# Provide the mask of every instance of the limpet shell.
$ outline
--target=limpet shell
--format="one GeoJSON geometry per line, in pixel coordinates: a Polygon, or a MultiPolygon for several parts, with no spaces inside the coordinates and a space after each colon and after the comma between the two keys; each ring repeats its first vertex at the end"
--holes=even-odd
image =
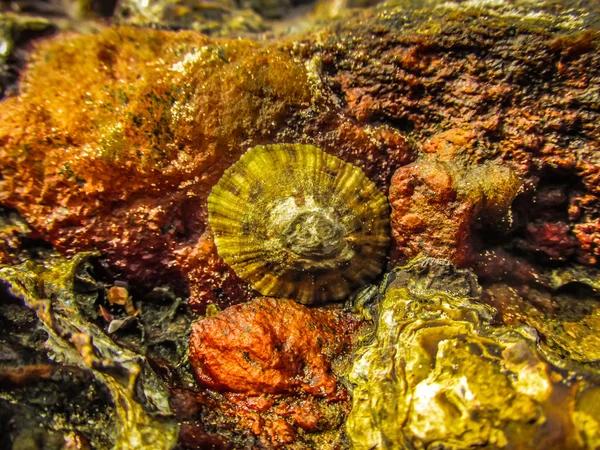
{"type": "Polygon", "coordinates": [[[209,222],[214,234],[218,253],[234,271],[263,295],[290,298],[305,304],[310,304],[343,299],[380,273],[385,263],[390,238],[389,207],[387,199],[360,169],[311,145],[289,144],[255,146],[244,154],[239,161],[229,168],[214,187],[208,199],[209,222]]]}

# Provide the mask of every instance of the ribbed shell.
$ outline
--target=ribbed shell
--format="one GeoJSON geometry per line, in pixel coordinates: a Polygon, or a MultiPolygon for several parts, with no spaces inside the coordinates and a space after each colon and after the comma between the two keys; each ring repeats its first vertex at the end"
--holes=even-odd
{"type": "Polygon", "coordinates": [[[254,147],[243,155],[240,160],[227,170],[213,189],[208,199],[209,220],[220,256],[243,279],[264,295],[291,298],[305,304],[311,304],[342,299],[379,274],[384,266],[389,240],[389,205],[386,198],[360,169],[349,164],[310,145],[282,144],[254,147]]]}

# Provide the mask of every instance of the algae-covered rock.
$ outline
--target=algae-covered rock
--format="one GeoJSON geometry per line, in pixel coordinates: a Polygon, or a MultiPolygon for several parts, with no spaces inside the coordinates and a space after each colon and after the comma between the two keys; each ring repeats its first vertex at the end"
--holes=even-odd
{"type": "Polygon", "coordinates": [[[2,203],[14,206],[22,212],[34,229],[48,231],[57,247],[64,249],[82,244],[104,250],[109,259],[115,236],[120,243],[115,262],[123,270],[136,272],[139,281],[160,270],[162,279],[172,270],[176,251],[194,244],[203,230],[208,192],[230,161],[242,153],[248,143],[264,140],[294,111],[307,105],[310,99],[305,70],[282,52],[265,50],[250,41],[212,42],[197,33],[178,33],[122,28],[87,37],[61,37],[60,42],[40,46],[22,83],[24,92],[21,97],[4,101],[2,118],[13,117],[0,132],[2,136],[2,203]],[[68,232],[67,222],[84,232],[77,238],[68,232]],[[35,209],[36,221],[25,212],[25,203],[35,209]],[[36,198],[35,205],[24,198],[36,198]],[[69,63],[69,71],[61,69],[69,63]]]}
{"type": "Polygon", "coordinates": [[[173,32],[143,28],[110,28],[90,36],[67,35],[39,44],[23,77],[21,96],[3,102],[0,120],[0,203],[18,210],[35,232],[63,251],[102,250],[112,269],[139,285],[158,278],[192,290],[200,307],[214,301],[226,306],[237,301],[220,290],[233,293],[247,289],[221,267],[222,260],[206,266],[199,263],[213,258],[205,253],[206,197],[223,172],[251,146],[274,143],[309,143],[358,166],[384,192],[389,189],[398,202],[395,216],[396,252],[410,258],[420,251],[467,264],[492,245],[523,254],[532,261],[595,265],[598,261],[599,168],[595,156],[598,145],[598,39],[592,15],[504,2],[464,2],[417,10],[401,5],[362,10],[303,34],[278,41],[214,40],[191,31],[173,32]],[[438,188],[457,198],[435,203],[438,188]],[[399,189],[402,180],[411,180],[407,189],[399,189]]]}
{"type": "Polygon", "coordinates": [[[102,250],[113,270],[136,283],[148,285],[154,280],[166,280],[181,288],[183,274],[190,284],[203,283],[210,286],[201,304],[218,297],[225,306],[239,300],[218,295],[218,273],[199,266],[196,250],[202,250],[201,238],[206,228],[206,200],[211,189],[224,172],[246,149],[262,142],[321,141],[324,149],[358,166],[382,188],[393,169],[409,155],[404,138],[389,127],[356,128],[355,124],[323,107],[329,101],[320,94],[319,74],[281,49],[244,40],[213,40],[194,32],[177,32],[121,27],[86,36],[65,35],[39,45],[22,80],[23,92],[19,97],[5,100],[0,121],[1,158],[0,203],[16,208],[34,230],[62,251],[93,249],[102,250]],[[312,132],[305,124],[312,123],[312,132]]]}
{"type": "Polygon", "coordinates": [[[571,378],[549,363],[539,350],[536,330],[529,327],[508,327],[495,322],[497,311],[479,301],[479,291],[473,274],[468,271],[457,271],[448,263],[433,259],[417,259],[391,273],[377,308],[378,318],[373,336],[357,352],[349,377],[354,386],[353,405],[346,427],[354,449],[387,448],[427,448],[434,446],[451,449],[484,448],[592,448],[598,437],[598,415],[590,408],[588,399],[579,401],[578,414],[571,407],[576,398],[594,395],[598,379],[571,378]],[[577,414],[589,420],[584,423],[577,419],[577,414]]]}

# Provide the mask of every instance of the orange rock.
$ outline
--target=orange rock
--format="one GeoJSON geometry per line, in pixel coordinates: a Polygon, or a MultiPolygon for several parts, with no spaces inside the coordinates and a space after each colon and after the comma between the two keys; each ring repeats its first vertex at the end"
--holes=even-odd
{"type": "Polygon", "coordinates": [[[284,53],[244,40],[215,41],[195,32],[174,32],[124,27],[106,30],[93,36],[64,35],[38,45],[22,82],[22,95],[3,101],[0,123],[0,159],[2,163],[0,202],[18,209],[32,227],[53,244],[63,250],[75,251],[96,248],[104,252],[112,266],[136,280],[172,279],[177,270],[172,253],[196,241],[204,230],[205,201],[211,187],[227,167],[253,143],[261,142],[284,124],[290,113],[309,104],[310,94],[304,68],[284,53]]]}
{"type": "MultiPolygon", "coordinates": [[[[318,442],[325,438],[330,445],[341,438],[339,432],[350,409],[349,398],[345,388],[339,383],[333,369],[349,349],[354,332],[359,324],[356,319],[339,308],[309,308],[287,299],[261,298],[244,304],[232,306],[214,316],[207,317],[193,324],[190,340],[190,361],[198,381],[205,390],[195,396],[200,403],[207,404],[255,436],[268,448],[279,448],[293,442],[318,442]],[[218,397],[217,401],[206,401],[208,397],[218,397]]],[[[180,401],[178,405],[181,411],[190,411],[190,405],[180,401]]]]}
{"type": "Polygon", "coordinates": [[[310,142],[362,168],[381,188],[385,188],[392,171],[411,158],[404,137],[391,127],[361,125],[337,112],[327,90],[319,90],[309,78],[305,63],[273,45],[238,39],[213,39],[191,31],[175,32],[145,28],[116,27],[89,36],[66,34],[37,44],[21,83],[21,95],[3,100],[0,118],[0,204],[16,208],[37,235],[65,252],[99,249],[118,278],[149,287],[166,283],[182,289],[187,284],[200,310],[213,301],[221,306],[247,299],[247,288],[221,264],[203,234],[206,230],[206,197],[223,172],[249,148],[258,144],[278,142],[310,142]],[[209,263],[207,267],[186,259],[186,255],[209,263]]]}
{"type": "Polygon", "coordinates": [[[392,212],[391,219],[393,236],[396,243],[391,259],[405,261],[419,254],[447,259],[459,266],[467,266],[471,260],[474,249],[473,233],[482,223],[498,221],[509,214],[511,205],[521,185],[520,180],[508,166],[492,162],[471,165],[465,153],[473,136],[463,130],[449,130],[433,137],[426,144],[426,153],[418,160],[397,170],[392,179],[389,195],[392,212]]]}
{"type": "Polygon", "coordinates": [[[304,392],[315,396],[335,399],[345,395],[337,379],[331,372],[331,360],[350,344],[351,336],[350,331],[355,323],[339,310],[327,309],[310,309],[291,300],[267,298],[257,300],[228,308],[217,315],[205,318],[193,324],[190,342],[190,359],[198,381],[203,385],[217,391],[244,393],[248,395],[271,394],[295,394],[304,392]]]}
{"type": "Polygon", "coordinates": [[[421,253],[427,255],[451,260],[457,265],[465,265],[469,260],[471,252],[471,225],[475,218],[473,203],[456,201],[458,190],[453,176],[442,165],[426,161],[420,161],[401,168],[394,174],[390,188],[392,234],[396,244],[394,251],[394,259],[407,260],[421,253]]]}

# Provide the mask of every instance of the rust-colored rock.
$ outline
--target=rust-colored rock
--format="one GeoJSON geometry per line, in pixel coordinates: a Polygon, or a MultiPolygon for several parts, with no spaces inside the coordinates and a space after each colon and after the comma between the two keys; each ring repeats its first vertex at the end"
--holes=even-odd
{"type": "MultiPolygon", "coordinates": [[[[362,126],[336,112],[330,97],[302,62],[274,46],[243,40],[212,39],[190,31],[175,32],[127,27],[107,29],[93,36],[63,35],[37,45],[22,81],[21,95],[3,101],[0,122],[0,204],[16,208],[36,233],[64,252],[100,249],[118,277],[129,279],[133,284],[150,286],[160,283],[183,286],[182,272],[191,285],[199,281],[211,294],[202,296],[202,287],[193,287],[200,309],[220,295],[223,266],[194,270],[199,264],[185,259],[185,255],[207,261],[213,254],[198,255],[197,251],[211,246],[196,246],[206,228],[206,197],[225,169],[252,145],[275,142],[305,142],[314,144],[358,166],[383,189],[394,169],[411,158],[404,137],[390,126],[362,126]]],[[[244,282],[237,290],[247,289],[244,282]]]]}
{"type": "Polygon", "coordinates": [[[223,260],[218,254],[211,231],[209,227],[194,246],[185,247],[176,252],[177,262],[188,284],[190,291],[189,305],[199,314],[204,314],[208,305],[213,304],[222,309],[237,303],[242,303],[260,295],[238,277],[235,273],[223,260]]]}
{"type": "Polygon", "coordinates": [[[103,251],[113,266],[140,281],[159,275],[164,280],[177,271],[172,252],[197,240],[204,228],[205,199],[211,187],[225,169],[250,143],[267,139],[296,108],[307,107],[310,97],[304,69],[282,52],[264,49],[248,40],[212,41],[197,33],[117,28],[92,36],[65,36],[39,44],[22,84],[22,95],[4,101],[0,129],[2,176],[0,183],[0,202],[18,209],[34,229],[63,251],[75,251],[94,247],[103,251]]]}
{"type": "Polygon", "coordinates": [[[216,391],[244,393],[248,395],[271,394],[290,394],[302,392],[321,397],[335,398],[343,394],[336,377],[331,374],[330,359],[341,352],[351,342],[351,327],[338,310],[309,309],[290,300],[263,298],[245,304],[233,306],[216,315],[202,319],[193,325],[190,341],[190,360],[200,383],[216,391]]]}
{"type": "Polygon", "coordinates": [[[216,315],[204,318],[193,325],[190,340],[190,360],[198,381],[202,386],[225,396],[218,406],[224,414],[237,420],[244,428],[248,429],[268,446],[278,446],[297,440],[327,439],[327,432],[339,439],[339,428],[348,412],[349,396],[334,373],[332,366],[349,348],[358,322],[340,309],[309,308],[287,299],[262,298],[247,303],[230,307],[216,315]]]}
{"type": "Polygon", "coordinates": [[[522,184],[514,172],[507,166],[494,162],[475,165],[465,161],[465,152],[473,138],[461,130],[450,130],[431,139],[425,147],[426,153],[418,160],[397,170],[392,179],[389,196],[392,207],[392,233],[395,240],[394,259],[407,260],[421,253],[453,261],[456,265],[465,266],[470,262],[475,248],[473,234],[476,228],[487,222],[497,223],[503,219],[510,221],[510,206],[522,184]]]}
{"type": "Polygon", "coordinates": [[[457,200],[457,188],[453,176],[445,170],[443,165],[425,161],[419,161],[398,170],[393,177],[390,189],[390,202],[392,206],[392,233],[396,243],[397,258],[409,259],[420,253],[452,260],[456,265],[463,265],[468,261],[472,250],[470,240],[474,206],[470,203],[463,203],[457,200]]]}
{"type": "MultiPolygon", "coordinates": [[[[528,188],[522,205],[514,205],[515,221],[499,244],[524,251],[533,259],[597,264],[600,257],[600,167],[596,158],[600,136],[597,84],[599,59],[597,31],[583,31],[588,16],[505,14],[507,6],[446,6],[430,11],[365,11],[300,37],[270,43],[208,38],[196,33],[123,27],[107,29],[91,36],[64,35],[38,45],[22,78],[20,96],[3,101],[0,119],[0,204],[16,208],[38,235],[66,253],[99,248],[119,277],[129,279],[133,285],[165,283],[189,285],[200,309],[223,293],[247,289],[230,278],[222,284],[223,267],[210,263],[204,270],[184,255],[208,261],[212,254],[199,255],[197,246],[206,228],[206,196],[222,174],[248,147],[270,143],[309,143],[358,166],[385,192],[394,171],[420,155],[420,163],[446,166],[426,179],[414,165],[396,176],[398,210],[409,217],[394,219],[411,232],[397,231],[398,251],[409,256],[423,246],[464,265],[472,252],[488,246],[474,230],[501,220],[476,211],[486,203],[468,188],[464,175],[485,163],[510,168],[528,188]],[[565,201],[545,213],[535,206],[536,192],[559,188],[565,201]],[[426,187],[457,198],[439,209],[426,195],[426,187]],[[402,175],[415,181],[415,195],[428,200],[422,209],[407,197],[412,188],[398,184],[402,175]],[[439,228],[430,232],[440,237],[441,247],[428,243],[430,235],[417,231],[428,223],[439,228]],[[434,218],[419,217],[435,208],[434,218]]],[[[242,294],[230,302],[248,298],[242,294]]]]}
{"type": "MultiPolygon", "coordinates": [[[[315,53],[322,56],[328,84],[343,96],[345,113],[360,123],[384,123],[411,134],[411,138],[424,153],[466,168],[489,162],[510,167],[528,188],[513,230],[499,238],[508,248],[525,235],[525,222],[546,222],[559,225],[546,227],[545,238],[525,250],[533,260],[555,260],[559,252],[561,261],[597,264],[600,256],[598,220],[600,216],[600,167],[595,156],[599,151],[600,134],[596,80],[600,66],[597,31],[580,31],[586,20],[580,17],[581,23],[575,24],[568,15],[545,14],[545,22],[534,19],[526,10],[504,14],[511,1],[498,9],[476,6],[445,6],[429,12],[387,12],[379,14],[364,14],[336,24],[335,35],[315,53]],[[534,190],[561,186],[569,201],[546,218],[534,205],[534,190]],[[550,237],[550,228],[559,234],[550,237]],[[555,27],[549,32],[549,22],[555,27]]],[[[437,219],[446,221],[446,225],[436,225],[436,219],[410,217],[404,225],[418,228],[422,220],[449,235],[438,235],[441,249],[427,242],[429,235],[408,237],[409,243],[399,242],[399,253],[414,253],[420,244],[431,250],[430,254],[451,257],[457,262],[465,263],[476,245],[477,214],[471,216],[467,202],[460,202],[438,209],[437,219]],[[463,225],[448,223],[453,216],[463,225]]],[[[402,168],[395,181],[404,176],[421,178],[411,170],[402,168]]],[[[417,196],[426,188],[415,186],[417,196]]],[[[424,206],[420,212],[427,213],[432,206],[424,206]]],[[[543,237],[534,231],[535,240],[543,237]]]]}

